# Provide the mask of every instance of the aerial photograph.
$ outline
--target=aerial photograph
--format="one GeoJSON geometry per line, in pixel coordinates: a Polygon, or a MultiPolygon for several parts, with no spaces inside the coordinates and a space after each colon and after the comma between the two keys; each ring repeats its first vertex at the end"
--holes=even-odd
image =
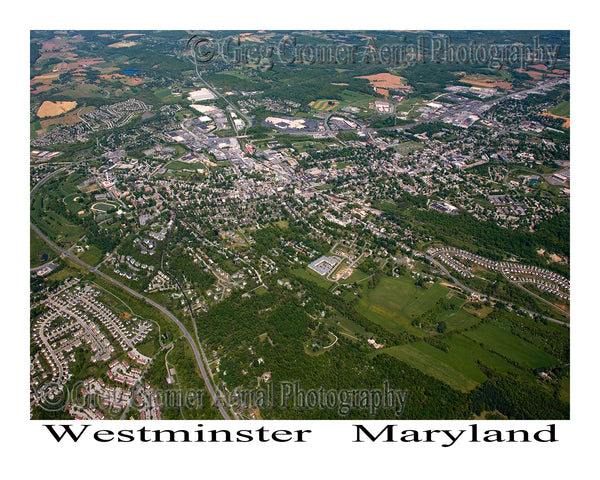
{"type": "Polygon", "coordinates": [[[39,420],[570,420],[570,31],[566,30],[200,30],[30,30],[29,92],[29,308],[29,419],[39,420]]]}

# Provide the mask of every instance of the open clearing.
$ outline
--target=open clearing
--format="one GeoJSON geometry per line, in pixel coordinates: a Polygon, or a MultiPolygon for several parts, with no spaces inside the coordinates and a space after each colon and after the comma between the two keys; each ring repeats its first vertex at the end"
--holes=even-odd
{"type": "Polygon", "coordinates": [[[422,337],[425,333],[420,329],[411,325],[412,320],[433,307],[438,300],[446,296],[450,290],[438,283],[432,284],[425,289],[414,285],[414,281],[409,277],[393,278],[385,275],[374,290],[367,289],[356,307],[357,311],[381,326],[394,333],[408,332],[422,337]]]}
{"type": "Polygon", "coordinates": [[[56,257],[57,253],[53,249],[32,230],[30,230],[30,268],[38,267],[46,263],[56,257]]]}
{"type": "Polygon", "coordinates": [[[361,76],[357,78],[359,78],[368,80],[374,88],[393,89],[410,89],[411,87],[407,85],[406,78],[388,73],[373,74],[375,75],[361,76]]]}
{"type": "Polygon", "coordinates": [[[481,374],[484,378],[479,381],[473,379],[444,361],[439,361],[436,357],[440,355],[448,355],[423,342],[392,347],[390,348],[381,350],[378,354],[387,353],[403,361],[429,375],[445,383],[454,389],[466,392],[470,391],[487,378],[481,371],[481,374]]]}
{"type": "Polygon", "coordinates": [[[551,366],[559,363],[554,357],[539,350],[532,344],[503,329],[490,324],[484,323],[474,329],[464,332],[463,335],[477,342],[483,343],[486,348],[499,354],[517,363],[523,367],[529,369],[551,366]]]}
{"type": "Polygon", "coordinates": [[[456,334],[444,340],[449,347],[447,353],[424,342],[417,342],[405,345],[396,346],[380,350],[378,354],[387,353],[405,362],[427,374],[442,381],[455,389],[466,392],[486,381],[487,377],[481,367],[482,366],[501,372],[519,372],[518,368],[507,361],[497,354],[490,351],[483,346],[461,334],[456,334]]]}
{"type": "Polygon", "coordinates": [[[69,111],[74,109],[77,105],[77,101],[59,101],[55,102],[49,101],[44,101],[37,111],[37,116],[41,118],[52,117],[56,116],[61,115],[69,111]]]}
{"type": "Polygon", "coordinates": [[[472,85],[490,88],[494,88],[496,87],[504,89],[508,89],[512,88],[512,84],[503,80],[499,79],[499,77],[483,75],[467,75],[461,79],[460,78],[460,82],[467,83],[472,85]]]}
{"type": "Polygon", "coordinates": [[[131,47],[137,45],[137,42],[133,41],[120,41],[122,42],[117,42],[109,45],[107,46],[114,48],[122,48],[131,47]]]}

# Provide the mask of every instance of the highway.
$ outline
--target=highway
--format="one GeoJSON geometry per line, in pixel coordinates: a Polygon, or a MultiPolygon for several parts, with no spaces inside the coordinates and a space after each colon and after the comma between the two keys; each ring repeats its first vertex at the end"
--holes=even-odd
{"type": "MultiPolygon", "coordinates": [[[[185,327],[174,315],[161,305],[150,299],[84,262],[69,252],[61,248],[49,239],[30,220],[30,226],[39,236],[62,256],[66,257],[82,266],[93,273],[98,275],[113,284],[126,291],[135,297],[143,300],[163,313],[174,322],[181,331],[191,347],[206,386],[208,392],[224,419],[232,419],[223,406],[222,402],[215,391],[212,383],[209,378],[202,356],[196,343],[185,327]]],[[[33,195],[35,187],[30,194],[33,195]]]]}

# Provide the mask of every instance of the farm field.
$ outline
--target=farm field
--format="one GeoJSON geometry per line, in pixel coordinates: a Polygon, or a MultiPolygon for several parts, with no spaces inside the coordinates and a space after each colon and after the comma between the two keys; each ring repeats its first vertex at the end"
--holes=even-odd
{"type": "Polygon", "coordinates": [[[459,310],[453,311],[447,311],[443,313],[438,317],[439,321],[443,321],[446,323],[448,331],[458,330],[462,330],[477,325],[481,320],[475,316],[461,308],[459,310]]]}
{"type": "Polygon", "coordinates": [[[447,353],[424,342],[417,342],[405,345],[396,346],[381,350],[378,354],[387,353],[411,365],[425,373],[444,382],[453,388],[465,392],[469,391],[488,379],[480,365],[484,366],[498,372],[519,372],[519,369],[498,355],[481,346],[476,342],[459,333],[445,340],[449,347],[447,353]]]}
{"type": "Polygon", "coordinates": [[[474,329],[464,332],[463,335],[477,342],[484,344],[486,348],[514,361],[524,368],[531,369],[555,365],[559,363],[555,358],[539,350],[533,345],[503,329],[490,324],[484,323],[474,329]]]}
{"type": "Polygon", "coordinates": [[[88,106],[86,107],[81,107],[76,110],[72,111],[66,115],[63,115],[56,117],[49,118],[32,123],[32,128],[37,136],[46,132],[54,125],[73,125],[82,121],[79,117],[94,110],[95,106],[88,106]]]}
{"type": "Polygon", "coordinates": [[[570,128],[570,101],[564,101],[547,111],[542,112],[540,115],[545,116],[549,116],[549,117],[561,119],[565,121],[563,124],[563,128],[570,128]]]}
{"type": "Polygon", "coordinates": [[[377,73],[373,75],[367,75],[357,78],[364,78],[368,80],[371,85],[375,88],[389,89],[390,88],[400,88],[410,90],[410,87],[407,85],[406,78],[402,77],[399,75],[394,75],[390,73],[377,73]]]}
{"type": "Polygon", "coordinates": [[[57,116],[67,112],[74,109],[77,105],[77,101],[58,101],[54,102],[48,101],[44,101],[37,111],[37,116],[41,118],[57,116]]]}
{"type": "Polygon", "coordinates": [[[570,115],[570,102],[568,101],[563,101],[554,107],[550,109],[550,113],[560,117],[569,117],[570,115]]]}
{"type": "Polygon", "coordinates": [[[382,278],[374,290],[367,290],[363,297],[357,305],[356,309],[372,321],[380,325],[393,333],[400,333],[404,331],[420,336],[424,335],[422,330],[411,325],[412,320],[433,307],[437,301],[448,294],[449,289],[437,283],[430,285],[426,288],[415,286],[413,280],[409,277],[392,278],[387,276],[382,278]]]}
{"type": "Polygon", "coordinates": [[[481,75],[465,75],[459,82],[470,84],[471,85],[489,88],[497,88],[508,89],[512,88],[512,84],[506,81],[501,78],[495,76],[481,75]]]}

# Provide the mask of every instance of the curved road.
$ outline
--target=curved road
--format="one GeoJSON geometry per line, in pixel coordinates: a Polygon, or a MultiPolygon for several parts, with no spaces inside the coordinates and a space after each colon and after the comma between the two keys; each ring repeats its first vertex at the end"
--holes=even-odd
{"type": "Polygon", "coordinates": [[[228,413],[223,406],[209,378],[200,352],[197,345],[190,334],[184,326],[174,315],[161,305],[125,285],[93,267],[89,265],[67,251],[62,249],[44,235],[37,226],[30,221],[30,226],[42,239],[63,256],[67,257],[82,266],[113,284],[126,291],[135,297],[143,300],[147,303],[159,310],[172,320],[182,332],[192,349],[198,366],[200,370],[208,392],[224,419],[231,419],[228,413]]]}
{"type": "MultiPolygon", "coordinates": [[[[432,257],[425,255],[423,256],[434,264],[458,286],[467,292],[476,294],[483,295],[466,286],[460,282],[452,275],[450,273],[445,266],[432,257]]],[[[521,310],[529,314],[533,315],[537,315],[549,321],[559,324],[568,328],[570,328],[570,324],[566,322],[561,321],[554,318],[543,315],[521,308],[521,310]]],[[[486,295],[490,300],[505,302],[505,301],[486,295]]],[[[524,289],[527,293],[531,293],[526,289],[515,282],[508,280],[512,283],[524,289]]],[[[566,314],[566,311],[561,313],[566,314]]]]}

